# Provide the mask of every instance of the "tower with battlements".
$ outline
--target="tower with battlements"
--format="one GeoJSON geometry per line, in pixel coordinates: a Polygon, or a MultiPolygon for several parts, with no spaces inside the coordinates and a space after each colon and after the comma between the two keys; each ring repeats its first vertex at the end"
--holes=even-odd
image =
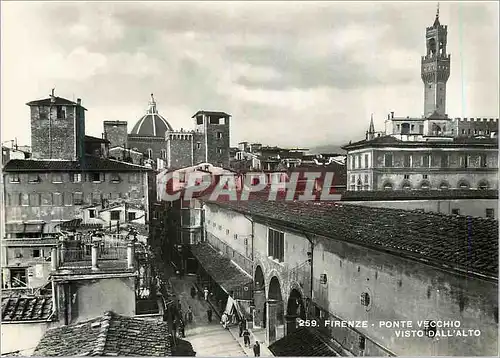
{"type": "Polygon", "coordinates": [[[450,63],[451,55],[447,53],[446,47],[447,45],[447,25],[441,25],[439,19],[439,6],[438,8],[434,23],[431,27],[426,27],[426,55],[421,58],[421,77],[424,84],[424,116],[427,117],[436,114],[442,116],[446,116],[446,85],[450,75],[450,63]]]}

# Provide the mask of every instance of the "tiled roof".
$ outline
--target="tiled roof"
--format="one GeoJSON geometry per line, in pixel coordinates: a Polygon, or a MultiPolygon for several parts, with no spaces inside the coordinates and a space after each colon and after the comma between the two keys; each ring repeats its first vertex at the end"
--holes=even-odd
{"type": "Polygon", "coordinates": [[[269,200],[265,193],[250,195],[250,200],[230,200],[223,196],[212,202],[208,196],[201,199],[239,212],[251,214],[256,221],[279,224],[293,230],[304,231],[344,241],[420,261],[439,267],[474,274],[498,277],[498,221],[494,219],[412,211],[384,208],[376,208],[344,204],[338,202],[288,201],[278,198],[278,200],[269,200]]]}
{"type": "Polygon", "coordinates": [[[71,106],[75,106],[78,104],[74,102],[60,97],[55,97],[55,102],[52,102],[52,99],[50,98],[32,101],[27,103],[28,106],[43,106],[58,105],[71,106]]]}
{"type": "Polygon", "coordinates": [[[2,323],[13,322],[33,321],[44,320],[48,320],[52,312],[52,296],[37,296],[33,297],[2,297],[2,323]]]}
{"type": "Polygon", "coordinates": [[[498,199],[498,190],[475,190],[451,189],[449,190],[403,190],[371,191],[345,191],[342,195],[342,200],[347,201],[392,200],[420,200],[443,199],[498,199]]]}
{"type": "Polygon", "coordinates": [[[199,110],[201,111],[197,111],[191,118],[193,118],[200,114],[211,115],[223,117],[227,117],[231,116],[231,115],[224,112],[216,111],[209,111],[199,110]]]}
{"type": "Polygon", "coordinates": [[[276,356],[286,356],[290,357],[305,356],[339,356],[339,354],[328,345],[318,332],[305,328],[301,328],[287,335],[281,339],[273,343],[269,346],[269,350],[276,356]]]}
{"type": "Polygon", "coordinates": [[[145,171],[149,171],[152,169],[141,166],[119,161],[91,156],[86,156],[82,161],[56,160],[12,159],[4,166],[4,171],[9,172],[25,172],[34,171],[41,172],[64,171],[109,171],[124,172],[145,171]]]}
{"type": "Polygon", "coordinates": [[[67,326],[50,329],[45,333],[34,352],[33,356],[75,356],[79,355],[96,356],[112,355],[117,356],[171,356],[175,354],[172,337],[169,333],[168,323],[159,321],[153,321],[136,318],[121,316],[111,312],[106,312],[103,316],[88,321],[67,326]]]}
{"type": "Polygon", "coordinates": [[[4,239],[3,244],[4,246],[9,247],[16,247],[31,246],[35,247],[40,246],[56,246],[58,243],[58,239],[52,239],[54,238],[50,239],[4,239]]]}
{"type": "Polygon", "coordinates": [[[140,119],[138,121],[133,128],[130,134],[132,136],[145,136],[158,137],[165,138],[165,133],[169,131],[173,131],[173,129],[166,119],[157,113],[150,113],[145,115],[140,119]]]}
{"type": "Polygon", "coordinates": [[[228,292],[236,289],[251,282],[252,278],[250,277],[233,264],[230,259],[222,255],[210,245],[206,242],[204,242],[191,246],[191,251],[209,275],[228,292]]]}

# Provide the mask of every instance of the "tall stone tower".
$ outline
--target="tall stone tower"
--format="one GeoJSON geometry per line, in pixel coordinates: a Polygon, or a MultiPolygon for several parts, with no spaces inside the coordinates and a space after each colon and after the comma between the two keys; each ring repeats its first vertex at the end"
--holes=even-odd
{"type": "Polygon", "coordinates": [[[426,44],[427,54],[422,56],[421,65],[421,77],[424,83],[424,116],[428,117],[436,112],[439,115],[445,116],[446,112],[446,84],[450,74],[450,61],[451,55],[446,53],[447,37],[447,25],[441,25],[439,19],[439,4],[433,26],[426,28],[426,44]]]}
{"type": "Polygon", "coordinates": [[[85,113],[86,109],[81,105],[81,99],[77,99],[77,103],[60,97],[56,97],[53,89],[49,98],[33,101],[27,103],[31,110],[31,133],[32,155],[33,159],[46,159],[77,160],[81,159],[84,154],[85,122],[85,113]]]}

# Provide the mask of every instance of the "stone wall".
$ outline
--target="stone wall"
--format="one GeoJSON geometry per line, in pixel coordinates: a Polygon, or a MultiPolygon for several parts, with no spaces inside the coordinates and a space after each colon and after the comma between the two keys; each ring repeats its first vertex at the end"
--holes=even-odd
{"type": "Polygon", "coordinates": [[[104,132],[106,136],[106,139],[110,141],[110,148],[114,147],[119,146],[127,148],[128,144],[127,121],[104,121],[103,125],[104,127],[104,132]]]}
{"type": "Polygon", "coordinates": [[[76,107],[66,106],[66,115],[64,119],[57,119],[57,107],[42,106],[44,107],[31,106],[31,129],[32,157],[35,159],[58,159],[75,160],[77,156],[76,131],[76,107]]]}

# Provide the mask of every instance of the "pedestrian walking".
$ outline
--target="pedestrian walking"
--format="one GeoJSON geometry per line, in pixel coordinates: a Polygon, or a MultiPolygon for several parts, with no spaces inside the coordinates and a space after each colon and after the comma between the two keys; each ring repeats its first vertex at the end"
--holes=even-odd
{"type": "Polygon", "coordinates": [[[207,287],[205,287],[204,291],[204,295],[205,301],[208,301],[209,291],[207,287]]]}
{"type": "Polygon", "coordinates": [[[186,314],[186,321],[187,323],[191,323],[193,320],[193,312],[191,306],[189,306],[187,311],[186,314]]]}
{"type": "Polygon", "coordinates": [[[212,322],[212,312],[211,308],[208,308],[207,310],[207,314],[208,322],[212,322]]]}
{"type": "Polygon", "coordinates": [[[254,356],[256,357],[260,357],[260,345],[258,341],[257,340],[253,346],[254,356]]]}
{"type": "Polygon", "coordinates": [[[174,338],[178,336],[176,335],[177,329],[177,319],[174,319],[172,323],[172,330],[173,336],[174,338]]]}
{"type": "Polygon", "coordinates": [[[180,338],[185,338],[185,326],[183,321],[182,318],[179,322],[179,334],[180,338]]]}
{"type": "Polygon", "coordinates": [[[243,333],[244,343],[245,347],[249,347],[250,349],[250,333],[246,327],[243,333]]]}
{"type": "Polygon", "coordinates": [[[193,300],[195,298],[196,294],[196,288],[193,286],[192,285],[190,293],[193,300]]]}
{"type": "Polygon", "coordinates": [[[242,337],[243,333],[246,328],[246,321],[244,318],[240,320],[239,325],[239,336],[242,337]]]}
{"type": "Polygon", "coordinates": [[[227,329],[228,321],[228,317],[227,313],[224,312],[222,315],[221,319],[221,323],[224,329],[227,329]]]}

